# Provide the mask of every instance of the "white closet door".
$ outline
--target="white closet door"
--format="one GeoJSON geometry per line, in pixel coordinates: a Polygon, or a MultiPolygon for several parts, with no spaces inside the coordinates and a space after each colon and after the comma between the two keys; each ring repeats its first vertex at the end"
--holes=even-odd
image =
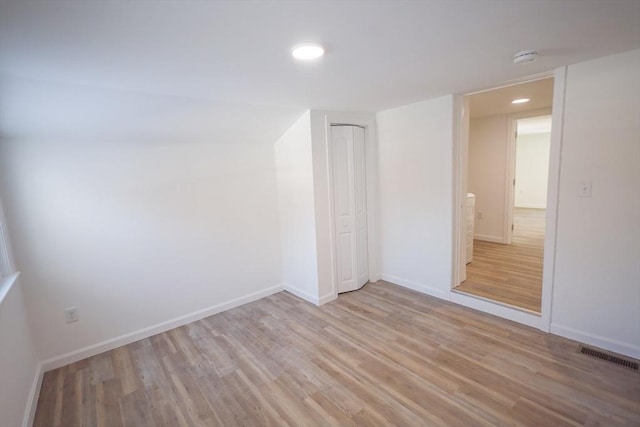
{"type": "Polygon", "coordinates": [[[332,150],[335,232],[338,284],[338,292],[346,292],[358,289],[368,281],[367,230],[366,205],[366,180],[365,157],[364,130],[360,128],[351,126],[332,126],[332,150]]]}
{"type": "Polygon", "coordinates": [[[359,127],[352,127],[353,132],[354,170],[354,174],[355,192],[354,190],[356,223],[357,261],[356,267],[358,284],[359,288],[368,282],[368,240],[366,187],[365,137],[364,129],[359,127]]]}

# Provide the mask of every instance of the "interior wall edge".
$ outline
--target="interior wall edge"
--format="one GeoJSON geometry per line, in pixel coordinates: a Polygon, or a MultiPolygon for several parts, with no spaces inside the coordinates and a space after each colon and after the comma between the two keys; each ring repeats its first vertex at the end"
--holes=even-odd
{"type": "Polygon", "coordinates": [[[60,355],[49,358],[41,362],[43,372],[47,372],[87,358],[131,343],[202,319],[274,294],[284,290],[283,284],[278,284],[268,288],[203,309],[163,322],[153,325],[94,344],[60,355]]]}
{"type": "Polygon", "coordinates": [[[41,362],[38,362],[29,394],[23,420],[22,427],[31,427],[33,424],[37,407],[38,400],[43,380],[44,374],[43,366],[41,362]]]}
{"type": "Polygon", "coordinates": [[[320,302],[320,298],[316,296],[312,295],[289,283],[283,283],[283,289],[288,292],[304,300],[317,306],[321,305],[320,302]]]}
{"type": "Polygon", "coordinates": [[[319,298],[319,303],[318,305],[320,306],[332,301],[338,298],[338,296],[336,293],[332,292],[330,292],[319,298]]]}
{"type": "Polygon", "coordinates": [[[0,425],[30,427],[29,415],[34,413],[39,393],[41,376],[40,357],[32,332],[32,328],[24,298],[23,287],[19,271],[0,279],[0,425]]]}

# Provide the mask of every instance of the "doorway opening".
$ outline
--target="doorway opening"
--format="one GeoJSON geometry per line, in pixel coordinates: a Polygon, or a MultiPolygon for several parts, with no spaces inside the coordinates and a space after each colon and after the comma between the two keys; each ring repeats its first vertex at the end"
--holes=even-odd
{"type": "Polygon", "coordinates": [[[466,168],[461,175],[466,177],[466,227],[463,231],[466,247],[460,279],[454,291],[498,303],[512,308],[539,315],[542,310],[542,295],[544,248],[551,133],[551,118],[554,78],[545,78],[529,82],[467,95],[469,121],[465,157],[466,168]],[[511,103],[517,99],[528,99],[527,103],[511,103]]]}

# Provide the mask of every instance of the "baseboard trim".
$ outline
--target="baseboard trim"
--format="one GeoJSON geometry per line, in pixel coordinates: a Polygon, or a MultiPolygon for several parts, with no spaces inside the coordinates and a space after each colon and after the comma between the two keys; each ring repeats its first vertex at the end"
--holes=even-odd
{"type": "Polygon", "coordinates": [[[538,314],[504,304],[481,297],[458,291],[454,289],[451,292],[451,302],[491,315],[539,329],[542,329],[542,320],[540,314],[538,314]]]}
{"type": "Polygon", "coordinates": [[[34,378],[29,394],[25,411],[23,418],[22,427],[30,427],[33,425],[39,396],[42,384],[44,373],[42,363],[39,362],[36,367],[34,378]]]}
{"type": "Polygon", "coordinates": [[[545,205],[527,204],[521,204],[517,206],[514,206],[514,208],[518,208],[535,209],[545,210],[546,208],[546,206],[545,205]]]}
{"type": "Polygon", "coordinates": [[[582,331],[566,326],[552,323],[550,327],[550,333],[591,345],[636,359],[640,359],[640,346],[636,346],[606,337],[582,331]]]}
{"type": "Polygon", "coordinates": [[[316,296],[310,294],[288,283],[284,283],[283,286],[284,290],[285,290],[298,297],[317,306],[321,305],[321,299],[316,296]]]}
{"type": "Polygon", "coordinates": [[[496,236],[485,235],[479,234],[474,234],[474,240],[478,240],[496,243],[506,243],[504,239],[504,238],[496,236]]]}
{"type": "Polygon", "coordinates": [[[116,348],[184,325],[257,300],[284,290],[283,284],[278,285],[237,298],[185,315],[129,333],[94,344],[82,348],[62,355],[49,358],[41,362],[42,371],[46,372],[116,348]]]}
{"type": "Polygon", "coordinates": [[[331,293],[320,297],[319,301],[319,305],[323,305],[334,300],[338,298],[337,294],[331,293]]]}
{"type": "Polygon", "coordinates": [[[437,298],[449,301],[450,299],[450,291],[443,291],[439,289],[428,286],[415,282],[401,278],[393,275],[383,273],[380,274],[380,278],[385,281],[401,286],[426,294],[437,298]]]}

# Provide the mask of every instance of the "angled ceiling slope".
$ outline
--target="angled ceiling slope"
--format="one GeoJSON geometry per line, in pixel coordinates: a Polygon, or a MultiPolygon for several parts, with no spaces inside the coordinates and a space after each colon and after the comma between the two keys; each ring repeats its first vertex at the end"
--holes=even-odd
{"type": "MultiPolygon", "coordinates": [[[[9,86],[11,78],[158,95],[198,99],[225,109],[227,105],[250,105],[254,111],[274,107],[281,109],[283,120],[308,108],[339,110],[377,111],[450,93],[464,93],[557,68],[556,67],[640,47],[640,2],[633,0],[498,1],[494,0],[360,1],[312,1],[108,1],[44,1],[0,0],[0,78],[9,86]],[[292,60],[289,50],[294,44],[307,41],[323,43],[327,55],[312,65],[292,60]],[[532,64],[517,66],[512,63],[513,53],[530,48],[540,50],[540,58],[532,64]]],[[[30,105],[2,95],[0,107],[18,116],[30,105]]],[[[0,119],[2,132],[7,121],[0,119]]]]}

